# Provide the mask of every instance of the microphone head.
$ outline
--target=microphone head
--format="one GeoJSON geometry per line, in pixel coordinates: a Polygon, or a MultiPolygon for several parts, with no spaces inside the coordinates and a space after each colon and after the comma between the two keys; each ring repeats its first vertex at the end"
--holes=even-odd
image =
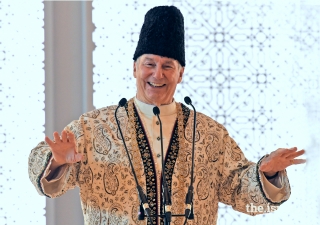
{"type": "Polygon", "coordinates": [[[160,114],[160,110],[156,105],[153,109],[153,113],[156,115],[159,115],[160,114]]]}
{"type": "Polygon", "coordinates": [[[126,98],[122,98],[119,102],[119,106],[122,107],[127,103],[127,99],[126,98]]]}
{"type": "Polygon", "coordinates": [[[189,105],[190,104],[193,102],[191,100],[187,95],[184,99],[185,103],[189,105]]]}

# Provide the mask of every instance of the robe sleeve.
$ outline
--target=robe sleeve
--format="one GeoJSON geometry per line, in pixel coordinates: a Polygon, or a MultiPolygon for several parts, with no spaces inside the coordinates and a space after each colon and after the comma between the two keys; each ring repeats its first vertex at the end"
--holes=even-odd
{"type": "MultiPolygon", "coordinates": [[[[70,189],[72,189],[78,186],[78,175],[80,164],[80,162],[72,164],[66,164],[58,168],[54,175],[53,179],[49,181],[45,178],[50,174],[49,166],[50,167],[52,155],[51,150],[47,143],[43,141],[38,144],[33,150],[32,148],[30,155],[29,154],[28,169],[29,177],[31,181],[40,195],[46,196],[50,198],[54,198],[60,196],[70,189]]],[[[83,135],[81,122],[77,120],[70,123],[65,129],[75,134],[78,152],[82,152],[83,140],[83,135]]]]}
{"type": "Polygon", "coordinates": [[[291,191],[286,171],[280,171],[278,177],[273,180],[273,184],[265,178],[264,174],[259,170],[260,162],[265,156],[260,159],[258,163],[254,163],[247,160],[239,147],[233,139],[229,135],[226,129],[224,128],[222,139],[221,137],[223,149],[221,149],[219,161],[219,172],[220,176],[218,193],[219,201],[232,206],[236,210],[250,215],[254,215],[264,213],[275,211],[279,206],[289,198],[291,191]]]}

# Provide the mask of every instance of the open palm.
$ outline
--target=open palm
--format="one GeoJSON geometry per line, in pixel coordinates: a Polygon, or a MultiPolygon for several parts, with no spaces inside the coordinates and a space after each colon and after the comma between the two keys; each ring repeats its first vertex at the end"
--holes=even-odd
{"type": "Polygon", "coordinates": [[[301,164],[306,162],[306,160],[304,159],[297,159],[297,158],[305,153],[305,150],[299,150],[298,152],[296,147],[294,147],[289,149],[287,148],[280,148],[273,152],[267,157],[263,159],[260,166],[260,170],[266,173],[271,173],[269,174],[275,173],[279,171],[281,171],[292,165],[301,164]]]}
{"type": "Polygon", "coordinates": [[[67,163],[75,163],[81,160],[82,159],[82,155],[76,151],[78,150],[77,149],[75,137],[73,133],[72,132],[68,132],[64,129],[61,133],[61,138],[58,132],[53,133],[54,138],[53,140],[49,139],[51,138],[45,137],[45,141],[47,142],[51,149],[53,158],[55,166],[56,167],[63,165],[67,163]]]}

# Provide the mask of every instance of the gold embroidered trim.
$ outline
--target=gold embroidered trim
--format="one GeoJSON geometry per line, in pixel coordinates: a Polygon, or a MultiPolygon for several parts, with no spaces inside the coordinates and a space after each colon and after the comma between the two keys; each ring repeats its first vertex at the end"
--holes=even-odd
{"type": "MultiPolygon", "coordinates": [[[[134,104],[134,100],[133,98],[128,101],[128,108],[129,126],[131,137],[132,144],[133,164],[135,165],[135,169],[139,171],[139,175],[137,171],[136,171],[139,182],[140,185],[144,188],[146,185],[142,178],[144,169],[141,153],[137,139],[137,129],[138,127],[137,122],[138,118],[135,117],[134,104]]],[[[184,122],[186,122],[184,116],[182,107],[180,103],[176,103],[177,118],[178,140],[179,146],[170,146],[169,142],[168,152],[171,147],[173,147],[173,150],[179,148],[179,156],[181,152],[185,152],[184,149],[185,145],[184,138],[184,122]]],[[[160,203],[161,201],[159,193],[160,189],[159,184],[157,186],[157,191],[158,199],[157,204],[159,208],[161,205],[160,203]]],[[[179,189],[184,191],[184,184],[186,180],[180,176],[184,182],[179,182],[179,189]]],[[[178,198],[179,205],[183,205],[185,196],[181,198],[178,198]]],[[[156,175],[157,179],[159,175],[157,173],[156,175]]],[[[155,161],[154,157],[152,157],[154,162],[155,161]]],[[[170,137],[173,138],[173,135],[170,137]]],[[[138,134],[141,135],[143,134],[138,134]]]]}
{"type": "Polygon", "coordinates": [[[141,160],[140,150],[139,149],[136,136],[137,136],[136,131],[137,126],[135,121],[136,119],[134,115],[134,111],[133,107],[134,107],[133,103],[134,99],[132,97],[128,102],[128,109],[129,125],[130,137],[132,145],[131,144],[132,150],[132,159],[137,178],[141,187],[146,191],[144,187],[145,187],[145,183],[143,179],[142,178],[144,172],[143,168],[143,164],[141,160]]]}
{"type": "MultiPolygon", "coordinates": [[[[184,207],[180,207],[185,205],[185,199],[186,193],[185,189],[188,184],[189,167],[187,159],[188,153],[190,152],[186,147],[184,135],[184,121],[187,122],[187,117],[185,121],[184,120],[184,116],[182,107],[181,103],[177,105],[178,128],[179,149],[178,156],[176,162],[177,169],[178,173],[174,175],[178,181],[176,185],[172,184],[172,188],[171,190],[174,197],[172,203],[172,211],[176,214],[184,214],[184,207]]],[[[180,217],[175,218],[175,223],[179,224],[183,224],[183,219],[184,218],[180,217]]],[[[189,117],[192,115],[190,113],[189,117]]]]}

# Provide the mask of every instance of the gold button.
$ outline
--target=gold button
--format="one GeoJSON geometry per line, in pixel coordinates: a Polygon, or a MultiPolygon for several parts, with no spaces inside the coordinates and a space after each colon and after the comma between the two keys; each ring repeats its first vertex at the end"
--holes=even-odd
{"type": "Polygon", "coordinates": [[[159,121],[156,121],[156,125],[159,125],[159,121]]]}
{"type": "Polygon", "coordinates": [[[157,140],[160,141],[160,137],[157,137],[157,140]]]}

